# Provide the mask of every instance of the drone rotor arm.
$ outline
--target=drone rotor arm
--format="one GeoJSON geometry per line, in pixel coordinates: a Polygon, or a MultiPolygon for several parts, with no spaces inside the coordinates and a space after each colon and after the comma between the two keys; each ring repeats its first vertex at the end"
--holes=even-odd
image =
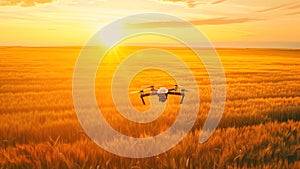
{"type": "Polygon", "coordinates": [[[182,95],[182,93],[180,92],[174,92],[170,91],[166,94],[177,95],[182,95]]]}

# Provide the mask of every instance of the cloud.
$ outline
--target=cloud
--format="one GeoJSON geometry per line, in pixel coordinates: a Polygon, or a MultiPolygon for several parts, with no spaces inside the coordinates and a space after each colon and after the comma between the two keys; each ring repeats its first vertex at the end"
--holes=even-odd
{"type": "Polygon", "coordinates": [[[300,4],[298,3],[299,4],[295,4],[291,6],[284,8],[287,9],[291,10],[294,9],[299,9],[300,8],[300,4]]]}
{"type": "Polygon", "coordinates": [[[257,11],[258,12],[267,12],[280,9],[296,9],[300,8],[300,6],[299,2],[294,2],[292,3],[287,3],[276,6],[275,6],[268,8],[257,11]]]}
{"type": "Polygon", "coordinates": [[[211,3],[214,4],[218,4],[223,2],[227,0],[219,0],[211,3]]]}
{"type": "Polygon", "coordinates": [[[55,0],[1,0],[0,2],[0,6],[19,6],[26,7],[35,6],[37,4],[42,4],[49,3],[55,0]]]}
{"type": "MultiPolygon", "coordinates": [[[[174,3],[179,2],[184,3],[190,8],[192,8],[198,5],[199,4],[209,4],[209,2],[202,0],[203,1],[199,0],[163,0],[161,1],[168,2],[176,2],[174,3]]],[[[215,0],[215,1],[210,4],[218,4],[223,2],[227,0],[215,0]]]]}
{"type": "Polygon", "coordinates": [[[197,20],[189,21],[193,24],[196,25],[219,25],[226,24],[243,23],[257,21],[258,21],[258,19],[246,18],[227,18],[223,17],[224,18],[203,19],[205,20],[197,20]]]}
{"type": "Polygon", "coordinates": [[[288,13],[285,15],[300,15],[300,12],[293,12],[292,13],[288,13]]]}
{"type": "MultiPolygon", "coordinates": [[[[250,22],[259,21],[259,19],[245,18],[228,18],[222,17],[224,18],[203,19],[195,20],[191,20],[190,23],[192,23],[194,25],[221,25],[228,24],[243,23],[250,22]]],[[[146,22],[134,24],[128,24],[124,27],[129,28],[152,28],[171,27],[180,27],[189,26],[185,23],[187,22],[171,21],[166,21],[164,22],[146,22]]]]}
{"type": "Polygon", "coordinates": [[[180,2],[184,3],[190,8],[192,8],[201,3],[196,0],[163,0],[161,1],[168,2],[180,2]]]}

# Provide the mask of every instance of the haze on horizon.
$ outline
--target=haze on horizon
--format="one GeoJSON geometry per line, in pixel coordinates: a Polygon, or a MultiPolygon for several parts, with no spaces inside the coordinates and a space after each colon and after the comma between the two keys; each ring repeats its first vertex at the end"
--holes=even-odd
{"type": "MultiPolygon", "coordinates": [[[[115,20],[129,15],[148,12],[165,13],[180,17],[189,21],[200,29],[215,46],[220,47],[251,47],[284,48],[300,48],[300,24],[299,20],[300,12],[300,0],[270,0],[266,1],[256,0],[247,1],[235,0],[131,0],[92,0],[90,1],[78,0],[0,0],[0,37],[0,46],[73,46],[71,45],[81,46],[85,44],[93,34],[107,24],[115,20]]],[[[159,28],[167,25],[180,28],[180,23],[176,23],[171,21],[166,21],[166,23],[151,23],[155,26],[159,28]]],[[[115,33],[121,33],[127,29],[125,28],[113,31],[115,33]]],[[[140,26],[149,24],[149,21],[143,21],[140,26]]]]}

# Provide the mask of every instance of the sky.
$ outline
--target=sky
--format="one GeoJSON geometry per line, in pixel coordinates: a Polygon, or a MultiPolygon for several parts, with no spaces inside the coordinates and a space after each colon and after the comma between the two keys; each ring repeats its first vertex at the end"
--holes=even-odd
{"type": "MultiPolygon", "coordinates": [[[[81,46],[85,44],[94,34],[104,26],[120,18],[135,14],[148,12],[163,13],[173,15],[185,19],[193,24],[206,35],[206,36],[216,47],[260,47],[283,48],[300,48],[300,0],[202,0],[89,0],[0,0],[0,46],[68,46],[72,45],[81,46]]],[[[167,24],[180,27],[180,23],[169,21],[165,23],[151,23],[158,27],[163,27],[167,24]]]]}

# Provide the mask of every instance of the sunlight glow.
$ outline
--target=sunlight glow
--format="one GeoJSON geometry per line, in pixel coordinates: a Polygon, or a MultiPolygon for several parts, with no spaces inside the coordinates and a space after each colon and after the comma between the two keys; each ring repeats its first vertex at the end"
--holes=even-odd
{"type": "MultiPolygon", "coordinates": [[[[250,1],[236,1],[238,0],[224,1],[210,0],[199,3],[192,3],[193,1],[186,1],[182,0],[168,2],[156,0],[147,1],[143,0],[134,2],[132,0],[94,1],[88,2],[81,0],[72,1],[68,0],[64,1],[37,1],[30,0],[26,1],[19,1],[7,0],[0,3],[1,12],[0,15],[0,45],[51,46],[55,46],[84,45],[91,36],[105,25],[110,23],[115,20],[123,17],[139,13],[157,12],[167,13],[188,20],[196,26],[214,43],[230,44],[234,43],[243,44],[248,48],[250,43],[257,46],[274,47],[274,42],[278,42],[279,46],[288,47],[293,47],[299,43],[300,32],[299,16],[300,2],[293,0],[288,0],[284,1],[279,0],[267,1],[254,0],[250,1]]],[[[115,29],[107,31],[103,37],[104,45],[111,45],[118,41],[124,29],[117,26],[115,29]]],[[[180,27],[180,24],[168,22],[152,24],[157,27],[164,26],[180,27]]]]}
{"type": "Polygon", "coordinates": [[[108,47],[110,47],[116,45],[116,43],[117,43],[123,39],[120,39],[122,34],[123,30],[122,30],[120,25],[114,25],[116,24],[109,26],[109,29],[103,29],[103,31],[100,38],[101,38],[101,40],[103,44],[104,45],[108,47]]]}

